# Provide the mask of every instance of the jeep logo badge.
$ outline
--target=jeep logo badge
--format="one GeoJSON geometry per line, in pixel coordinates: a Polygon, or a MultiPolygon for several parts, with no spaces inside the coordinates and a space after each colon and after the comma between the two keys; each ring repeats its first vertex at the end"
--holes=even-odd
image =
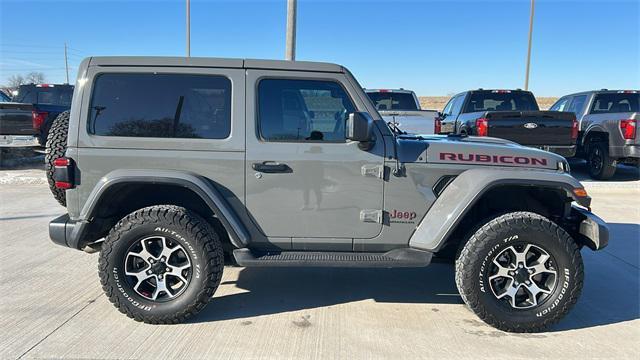
{"type": "Polygon", "coordinates": [[[523,125],[525,129],[526,128],[529,129],[534,129],[538,127],[539,126],[535,123],[527,123],[523,125]]]}

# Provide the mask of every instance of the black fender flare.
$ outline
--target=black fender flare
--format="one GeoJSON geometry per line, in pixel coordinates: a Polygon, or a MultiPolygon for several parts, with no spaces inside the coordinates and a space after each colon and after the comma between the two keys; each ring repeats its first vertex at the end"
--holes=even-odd
{"type": "Polygon", "coordinates": [[[442,248],[460,222],[477,201],[488,191],[497,187],[507,185],[514,185],[526,187],[534,186],[538,187],[555,188],[566,192],[566,195],[582,206],[589,208],[591,197],[577,197],[572,190],[582,188],[581,184],[567,173],[552,172],[547,170],[538,170],[528,169],[524,171],[516,169],[486,169],[478,167],[463,172],[445,188],[426,214],[420,221],[409,241],[409,246],[422,250],[436,252],[442,248]]]}
{"type": "Polygon", "coordinates": [[[88,224],[96,212],[96,206],[104,194],[114,186],[129,183],[167,184],[187,188],[199,196],[216,215],[228,233],[231,243],[238,248],[243,248],[247,246],[250,240],[250,235],[243,223],[219,191],[210,180],[194,173],[174,170],[128,170],[115,170],[102,177],[88,197],[80,213],[80,220],[71,232],[68,242],[69,246],[77,248],[82,245],[81,240],[84,236],[88,224]]]}

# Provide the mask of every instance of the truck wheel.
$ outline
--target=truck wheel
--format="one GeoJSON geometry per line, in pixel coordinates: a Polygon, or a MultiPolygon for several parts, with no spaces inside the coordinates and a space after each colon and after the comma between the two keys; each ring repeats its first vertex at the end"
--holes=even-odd
{"type": "Polygon", "coordinates": [[[589,174],[591,178],[601,180],[606,180],[611,178],[614,174],[616,170],[616,162],[614,158],[609,157],[608,146],[606,143],[600,142],[594,142],[589,145],[587,160],[589,174]]]}
{"type": "Polygon", "coordinates": [[[488,222],[473,234],[464,246],[456,263],[456,281],[457,287],[464,301],[470,309],[486,323],[504,331],[515,332],[530,332],[541,331],[565,316],[576,302],[581,292],[583,284],[583,265],[579,248],[566,231],[545,217],[529,212],[513,212],[498,217],[488,222]]]}
{"type": "Polygon", "coordinates": [[[54,179],[53,178],[54,167],[53,163],[57,158],[64,157],[66,150],[70,111],[66,111],[59,114],[53,122],[49,130],[45,146],[46,149],[45,162],[46,175],[49,187],[54,197],[61,205],[66,207],[66,201],[65,190],[56,188],[54,179]]]}
{"type": "Polygon", "coordinates": [[[182,207],[161,205],[141,209],[130,214],[116,224],[107,236],[102,247],[99,260],[99,275],[104,292],[119,311],[138,321],[156,324],[167,324],[181,322],[197,313],[206,306],[219,284],[222,276],[224,261],[222,247],[218,236],[210,225],[198,215],[182,207]]]}

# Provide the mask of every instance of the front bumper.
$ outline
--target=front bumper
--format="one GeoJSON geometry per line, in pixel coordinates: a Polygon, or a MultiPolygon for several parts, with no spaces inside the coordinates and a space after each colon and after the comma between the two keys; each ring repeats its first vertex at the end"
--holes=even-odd
{"type": "Polygon", "coordinates": [[[40,146],[40,142],[36,136],[28,135],[0,135],[0,147],[35,147],[40,146]]]}
{"type": "Polygon", "coordinates": [[[578,232],[580,237],[579,241],[590,248],[592,250],[600,250],[606,247],[609,241],[609,230],[607,224],[600,218],[586,209],[573,205],[572,208],[578,214],[581,219],[578,225],[578,232]]]}

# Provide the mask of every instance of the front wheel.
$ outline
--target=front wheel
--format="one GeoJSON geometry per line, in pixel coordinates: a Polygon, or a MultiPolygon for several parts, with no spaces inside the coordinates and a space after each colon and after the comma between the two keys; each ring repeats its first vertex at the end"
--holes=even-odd
{"type": "Polygon", "coordinates": [[[141,209],[127,216],[115,225],[106,238],[102,247],[99,262],[99,274],[103,289],[110,300],[121,312],[136,320],[149,323],[164,324],[181,322],[194,315],[204,308],[220,283],[224,263],[222,247],[215,231],[204,219],[187,209],[175,206],[163,205],[141,209]]]}
{"type": "Polygon", "coordinates": [[[513,332],[530,332],[541,331],[562,318],[568,313],[579,297],[583,284],[583,264],[579,248],[566,231],[545,217],[530,212],[513,212],[498,217],[490,221],[475,232],[464,246],[456,262],[456,284],[463,299],[470,309],[485,322],[501,330],[513,332]]]}

